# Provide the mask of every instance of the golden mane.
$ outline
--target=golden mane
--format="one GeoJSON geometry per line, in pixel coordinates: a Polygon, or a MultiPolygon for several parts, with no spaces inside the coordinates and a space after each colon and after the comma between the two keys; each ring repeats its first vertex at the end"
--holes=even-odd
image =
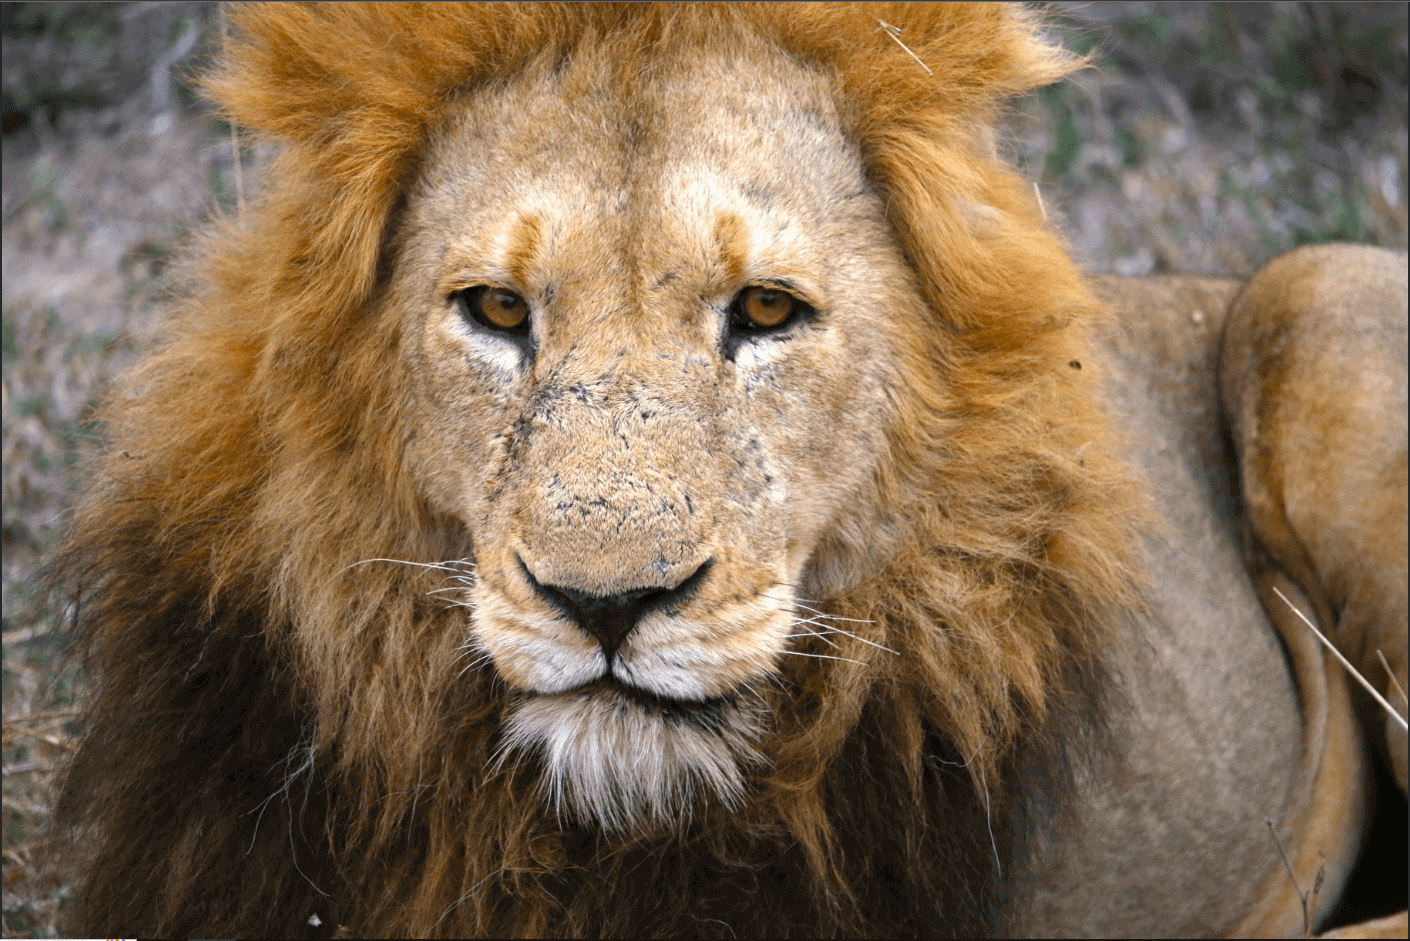
{"type": "Polygon", "coordinates": [[[233,123],[282,148],[246,218],[213,226],[185,267],[189,290],[169,314],[167,338],[104,410],[113,442],[57,567],[81,591],[80,627],[97,684],[87,739],[68,777],[59,818],[96,846],[99,864],[80,893],[78,923],[163,934],[310,932],[309,915],[374,936],[708,933],[725,895],[766,931],[812,935],[979,931],[1002,882],[994,858],[1022,850],[993,825],[1022,755],[1055,739],[1059,713],[1092,717],[1113,621],[1134,603],[1137,492],[1110,456],[1099,406],[1075,377],[1097,305],[1022,180],[997,157],[989,132],[1000,100],[1059,78],[1080,63],[1040,39],[1028,14],[1008,6],[767,4],[738,5],[273,5],[233,9],[234,38],[205,87],[233,123]],[[826,604],[833,614],[870,620],[897,658],[852,642],[837,661],[811,660],[783,671],[788,698],[759,749],[771,760],[741,811],[712,808],[674,834],[615,839],[560,826],[535,796],[533,767],[498,768],[493,761],[503,691],[488,665],[466,663],[464,614],[426,596],[435,579],[392,558],[430,563],[466,555],[475,535],[426,506],[404,467],[404,377],[394,366],[400,325],[381,305],[403,196],[450,104],[541,59],[552,61],[597,44],[631,76],[655,58],[721,42],[750,31],[835,82],[838,104],[930,307],[932,327],[902,368],[907,380],[885,489],[905,545],[875,578],[826,604]]]}

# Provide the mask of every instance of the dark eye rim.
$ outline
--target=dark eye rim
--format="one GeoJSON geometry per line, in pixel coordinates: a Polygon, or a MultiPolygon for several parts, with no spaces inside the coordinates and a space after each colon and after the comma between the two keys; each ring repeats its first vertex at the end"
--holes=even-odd
{"type": "Polygon", "coordinates": [[[816,314],[816,309],[802,298],[791,285],[771,282],[761,282],[747,285],[734,296],[728,307],[730,333],[736,336],[763,336],[785,332],[816,314]],[[778,324],[773,326],[762,326],[755,323],[743,308],[745,295],[752,290],[766,290],[788,295],[794,301],[794,310],[778,324]]]}
{"type": "Polygon", "coordinates": [[[452,292],[451,297],[458,307],[461,317],[495,334],[518,338],[528,338],[530,334],[532,318],[527,312],[528,302],[520,292],[497,285],[476,285],[452,292]],[[526,315],[522,323],[514,327],[506,327],[496,324],[484,317],[480,311],[479,300],[491,290],[517,297],[526,305],[526,315]]]}

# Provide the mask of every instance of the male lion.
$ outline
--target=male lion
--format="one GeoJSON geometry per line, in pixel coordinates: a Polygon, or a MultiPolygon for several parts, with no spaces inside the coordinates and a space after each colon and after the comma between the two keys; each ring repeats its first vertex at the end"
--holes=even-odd
{"type": "Polygon", "coordinates": [[[83,933],[242,936],[680,936],[1159,935],[1302,932],[1301,886],[1315,926],[1336,903],[1360,843],[1366,775],[1345,676],[1272,593],[1277,586],[1384,686],[1379,650],[1405,684],[1405,259],[1376,249],[1312,248],[1279,260],[1239,294],[1225,339],[1223,414],[1213,364],[1234,283],[1203,280],[1086,283],[1024,182],[997,158],[989,133],[998,100],[1059,78],[1076,65],[1016,8],[938,4],[896,9],[772,3],[755,6],[287,6],[236,9],[234,42],[207,86],[234,121],[283,146],[257,207],[207,234],[159,348],[107,407],[113,445],[58,564],[81,590],[77,618],[98,684],[59,810],[87,866],[73,919],[83,933]],[[1219,416],[1226,413],[1239,463],[1225,459],[1219,416]],[[1237,469],[1250,510],[1230,496],[1237,469]]]}

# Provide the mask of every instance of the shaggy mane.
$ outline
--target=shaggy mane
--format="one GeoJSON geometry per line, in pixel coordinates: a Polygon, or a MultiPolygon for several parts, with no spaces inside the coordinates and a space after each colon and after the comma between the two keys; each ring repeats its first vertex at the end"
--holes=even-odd
{"type": "Polygon", "coordinates": [[[76,899],[71,930],[96,934],[328,936],[337,925],[364,936],[969,936],[990,931],[1023,818],[1018,769],[1099,712],[1102,652],[1135,597],[1133,524],[1141,499],[1108,453],[1106,422],[1078,370],[1096,305],[1024,183],[997,158],[989,133],[1000,100],[1060,78],[1081,62],[1042,40],[1028,14],[1009,5],[276,4],[230,10],[234,37],[204,87],[232,122],[280,148],[257,204],[211,228],[185,267],[187,291],[166,315],[164,341],[105,407],[112,443],[54,570],[81,599],[77,621],[95,686],[86,738],[67,777],[58,817],[92,865],[76,899]],[[846,132],[862,153],[933,315],[923,354],[908,361],[886,490],[906,544],[868,583],[823,603],[830,614],[872,622],[860,634],[897,655],[848,639],[836,661],[788,657],[777,714],[759,747],[768,760],[739,810],[710,807],[672,831],[613,837],[560,822],[538,797],[536,766],[495,763],[505,691],[490,665],[466,657],[467,614],[427,593],[472,569],[475,534],[427,507],[406,467],[397,316],[382,303],[403,194],[458,96],[594,44],[639,75],[654,58],[720,47],[750,32],[832,81],[846,132]]]}

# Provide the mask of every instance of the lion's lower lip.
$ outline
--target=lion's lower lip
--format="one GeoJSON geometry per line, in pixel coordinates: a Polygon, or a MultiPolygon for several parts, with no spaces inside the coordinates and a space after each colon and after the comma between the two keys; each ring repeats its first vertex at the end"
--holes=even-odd
{"type": "Polygon", "coordinates": [[[723,696],[697,700],[686,700],[661,695],[625,682],[614,677],[605,677],[580,686],[561,695],[567,696],[600,697],[616,700],[623,709],[634,706],[666,721],[686,723],[700,727],[710,727],[725,720],[724,712],[733,702],[732,697],[723,696]]]}

